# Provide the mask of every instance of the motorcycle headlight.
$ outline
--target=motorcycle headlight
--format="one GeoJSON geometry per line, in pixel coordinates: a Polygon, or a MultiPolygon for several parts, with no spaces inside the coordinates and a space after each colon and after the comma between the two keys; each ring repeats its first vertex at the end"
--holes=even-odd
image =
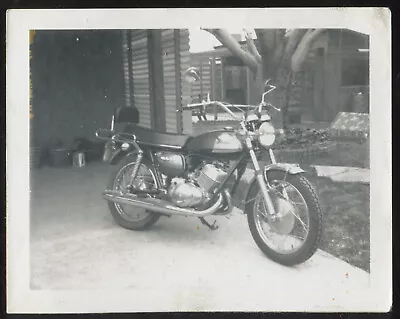
{"type": "Polygon", "coordinates": [[[264,122],[260,127],[258,131],[258,139],[261,145],[265,147],[269,147],[274,144],[275,140],[275,130],[271,123],[267,122],[264,122]]]}

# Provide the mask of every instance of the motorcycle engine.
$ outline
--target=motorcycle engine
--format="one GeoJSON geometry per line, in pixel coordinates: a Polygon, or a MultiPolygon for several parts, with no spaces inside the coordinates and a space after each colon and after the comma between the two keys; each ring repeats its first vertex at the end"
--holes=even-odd
{"type": "Polygon", "coordinates": [[[168,192],[169,197],[174,204],[180,207],[193,207],[205,203],[210,197],[211,192],[217,187],[218,187],[227,175],[224,164],[217,162],[212,163],[204,163],[190,175],[189,180],[186,180],[182,178],[174,178],[171,183],[168,192]]]}
{"type": "Polygon", "coordinates": [[[226,176],[227,172],[225,170],[225,164],[218,162],[208,163],[204,164],[199,170],[195,172],[194,177],[197,183],[206,193],[210,193],[213,190],[219,186],[226,176]]]}
{"type": "Polygon", "coordinates": [[[171,183],[171,185],[168,190],[168,194],[172,202],[176,205],[180,207],[192,207],[201,204],[205,200],[206,196],[202,189],[191,182],[180,178],[174,178],[171,183]]]}

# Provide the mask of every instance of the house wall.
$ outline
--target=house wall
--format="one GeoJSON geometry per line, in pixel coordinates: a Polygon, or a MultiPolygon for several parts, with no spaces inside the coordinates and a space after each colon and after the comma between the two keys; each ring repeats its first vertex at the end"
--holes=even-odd
{"type": "MultiPolygon", "coordinates": [[[[340,111],[352,111],[354,102],[354,94],[360,92],[365,93],[365,103],[369,103],[368,95],[369,93],[369,81],[368,68],[369,54],[364,52],[359,52],[359,49],[369,49],[368,37],[363,35],[348,31],[332,30],[328,33],[329,37],[328,46],[326,52],[324,68],[324,111],[323,120],[331,122],[340,111]],[[355,74],[348,73],[349,68],[354,68],[355,74]],[[361,68],[356,67],[360,63],[361,68]]],[[[368,110],[369,105],[365,106],[368,110]]]]}
{"type": "Polygon", "coordinates": [[[149,61],[149,55],[148,30],[127,30],[126,33],[130,44],[129,51],[131,52],[130,61],[130,81],[132,81],[131,85],[126,85],[131,89],[132,105],[138,109],[140,116],[140,125],[151,128],[155,125],[155,124],[152,118],[151,109],[151,85],[149,75],[150,64],[149,61]]]}
{"type": "Polygon", "coordinates": [[[189,34],[187,29],[160,29],[156,30],[130,30],[129,35],[131,39],[131,71],[133,82],[132,88],[133,96],[132,104],[139,109],[140,115],[140,125],[152,128],[158,131],[175,132],[182,132],[183,128],[183,118],[182,105],[186,103],[188,93],[184,90],[183,73],[189,66],[189,34]]]}
{"type": "Polygon", "coordinates": [[[206,99],[208,93],[210,93],[210,97],[212,94],[213,86],[215,81],[212,77],[212,72],[211,57],[204,57],[192,56],[190,62],[192,67],[198,68],[201,77],[201,81],[197,81],[192,85],[191,90],[191,98],[192,102],[199,102],[203,99],[206,99]]]}
{"type": "Polygon", "coordinates": [[[79,136],[94,140],[96,130],[101,127],[109,127],[113,111],[115,107],[124,105],[124,89],[121,42],[121,33],[117,30],[98,31],[64,30],[50,31],[37,31],[30,49],[32,56],[31,63],[32,102],[31,140],[35,145],[42,146],[60,139],[66,146],[79,136]]]}

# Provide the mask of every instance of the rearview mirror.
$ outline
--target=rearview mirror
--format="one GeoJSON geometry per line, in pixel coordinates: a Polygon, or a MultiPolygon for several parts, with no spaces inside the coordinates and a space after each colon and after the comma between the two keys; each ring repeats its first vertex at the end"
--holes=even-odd
{"type": "Polygon", "coordinates": [[[200,74],[199,76],[199,71],[194,67],[190,67],[185,71],[183,75],[186,82],[192,84],[197,81],[201,81],[200,74]]]}
{"type": "Polygon", "coordinates": [[[272,80],[270,78],[266,80],[264,84],[264,86],[265,88],[269,86],[269,82],[272,80]]]}

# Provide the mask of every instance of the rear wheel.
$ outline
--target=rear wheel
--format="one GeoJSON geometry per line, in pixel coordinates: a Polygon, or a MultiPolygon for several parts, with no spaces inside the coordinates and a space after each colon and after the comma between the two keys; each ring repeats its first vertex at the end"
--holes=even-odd
{"type": "Polygon", "coordinates": [[[302,263],[311,257],[317,249],[319,244],[322,232],[322,215],[318,198],[314,189],[307,179],[303,176],[299,174],[293,175],[280,171],[268,172],[267,178],[272,188],[269,193],[278,216],[273,217],[267,212],[264,198],[257,181],[252,184],[246,203],[245,209],[247,214],[249,227],[253,238],[260,249],[271,259],[283,265],[291,266],[302,263]]]}
{"type": "MultiPolygon", "coordinates": [[[[149,228],[157,222],[160,217],[159,214],[132,205],[120,204],[108,201],[108,205],[111,213],[115,221],[122,227],[132,230],[144,230],[149,228]]],[[[131,174],[135,163],[136,157],[126,157],[111,175],[108,186],[108,190],[127,192],[129,187],[131,174]]],[[[157,188],[157,181],[156,181],[154,169],[150,161],[145,158],[143,158],[135,179],[132,185],[136,188],[147,189],[149,190],[157,188]]]]}

